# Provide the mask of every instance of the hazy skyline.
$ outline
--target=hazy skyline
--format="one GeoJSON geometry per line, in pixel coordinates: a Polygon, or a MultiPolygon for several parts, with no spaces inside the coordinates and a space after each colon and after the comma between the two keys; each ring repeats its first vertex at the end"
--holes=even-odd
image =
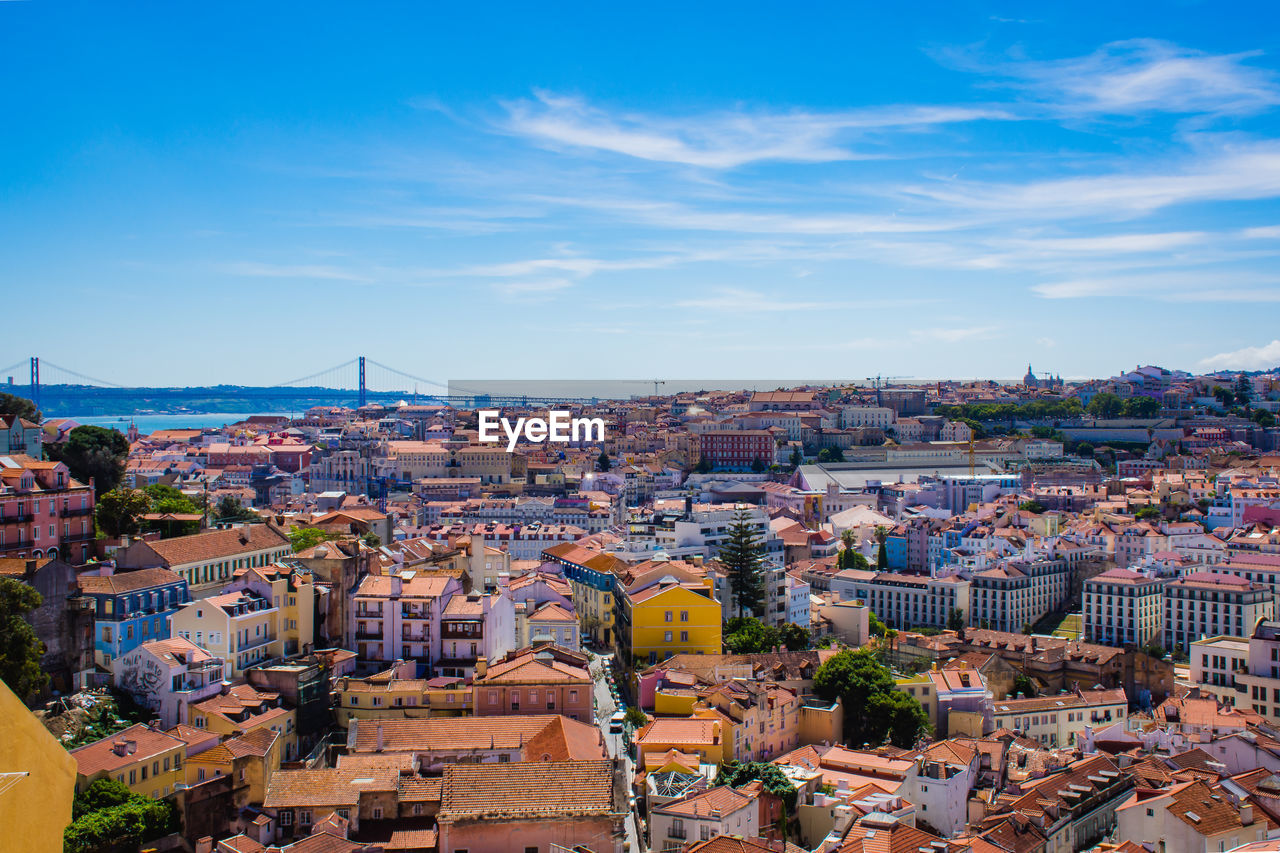
{"type": "Polygon", "coordinates": [[[1190,370],[1280,365],[1280,136],[1280,20],[1270,5],[1036,3],[940,3],[907,9],[829,4],[790,10],[763,4],[605,6],[252,4],[193,6],[1,2],[0,270],[10,322],[0,365],[35,354],[120,384],[269,384],[362,354],[420,376],[518,378],[869,376],[1020,377],[1029,360],[1039,373],[1103,377],[1143,362],[1190,370]]]}

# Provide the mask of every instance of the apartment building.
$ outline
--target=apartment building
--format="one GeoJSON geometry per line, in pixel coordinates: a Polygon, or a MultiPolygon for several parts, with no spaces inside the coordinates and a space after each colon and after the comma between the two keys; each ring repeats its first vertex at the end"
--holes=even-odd
{"type": "Polygon", "coordinates": [[[1083,585],[1082,612],[1084,641],[1116,646],[1132,644],[1142,647],[1153,641],[1159,642],[1163,637],[1164,603],[1164,587],[1168,580],[1117,567],[1086,580],[1083,585]]]}
{"type": "Polygon", "coordinates": [[[510,483],[514,456],[497,444],[472,445],[463,440],[450,439],[446,441],[388,441],[384,446],[385,455],[374,460],[374,474],[407,485],[422,479],[475,477],[485,484],[510,483]]]}
{"type": "Polygon", "coordinates": [[[843,601],[862,600],[886,624],[901,629],[919,627],[945,627],[951,610],[958,608],[966,614],[970,613],[972,591],[971,582],[958,576],[932,578],[927,576],[850,570],[843,570],[831,578],[830,587],[843,601]]]}
{"type": "Polygon", "coordinates": [[[280,628],[280,609],[267,597],[252,589],[237,589],[191,602],[183,606],[173,617],[173,631],[176,636],[187,640],[226,661],[228,678],[240,678],[246,669],[270,659],[283,656],[283,646],[280,628]]]}
{"type": "Polygon", "coordinates": [[[594,682],[590,674],[586,656],[551,644],[519,649],[488,663],[482,661],[476,668],[476,674],[472,682],[475,714],[479,716],[497,716],[556,713],[581,722],[590,723],[594,721],[594,682]]]}
{"type": "Polygon", "coordinates": [[[123,569],[162,567],[184,578],[190,587],[192,597],[197,599],[218,593],[239,568],[264,567],[287,557],[292,551],[291,543],[283,531],[273,523],[261,524],[248,524],[221,529],[203,531],[192,535],[152,541],[136,541],[116,553],[117,565],[123,569]]]}
{"type": "Polygon", "coordinates": [[[180,636],[167,639],[149,641],[116,659],[113,670],[115,687],[131,696],[136,703],[156,713],[164,729],[189,722],[188,707],[218,693],[226,674],[224,661],[180,636]]]}
{"type": "Polygon", "coordinates": [[[1127,717],[1128,702],[1124,689],[1098,689],[1048,696],[1002,700],[993,704],[993,723],[997,729],[1006,728],[1020,733],[1050,748],[1073,746],[1082,738],[1086,727],[1097,728],[1124,722],[1127,717]]]}
{"type": "Polygon", "coordinates": [[[1239,708],[1249,708],[1270,720],[1280,722],[1280,622],[1268,619],[1258,623],[1247,638],[1224,636],[1210,637],[1190,644],[1190,666],[1191,682],[1224,703],[1239,708]]]}
{"type": "Polygon", "coordinates": [[[71,755],[77,762],[76,792],[81,793],[98,779],[114,779],[138,794],[156,799],[169,795],[177,784],[184,784],[183,763],[187,747],[186,741],[144,724],[137,724],[109,737],[72,750],[71,755]]]}
{"type": "Polygon", "coordinates": [[[566,543],[545,549],[541,555],[543,560],[559,564],[571,586],[573,600],[580,622],[581,629],[596,643],[610,648],[615,643],[615,607],[614,592],[617,576],[627,570],[627,564],[613,555],[593,551],[571,543],[566,543]]]}
{"type": "Polygon", "coordinates": [[[79,581],[82,599],[87,601],[95,619],[94,660],[103,669],[112,670],[113,661],[132,651],[145,642],[172,637],[172,620],[182,606],[190,600],[186,579],[160,568],[96,576],[82,575],[79,581]]]}
{"type": "Polygon", "coordinates": [[[389,663],[398,660],[419,660],[433,667],[441,655],[441,619],[445,607],[452,598],[462,592],[462,585],[454,578],[442,576],[420,576],[406,572],[388,575],[370,575],[361,580],[353,597],[346,647],[356,649],[358,660],[389,663]]]}
{"type": "Polygon", "coordinates": [[[626,665],[650,665],[676,654],[719,654],[722,650],[722,607],[714,596],[710,581],[679,580],[669,575],[656,576],[651,573],[630,588],[620,585],[616,592],[616,646],[626,665]]]}
{"type": "Polygon", "coordinates": [[[1177,647],[1188,650],[1193,642],[1205,637],[1222,635],[1240,637],[1249,637],[1259,619],[1272,619],[1275,615],[1275,599],[1269,587],[1234,576],[1212,572],[1198,572],[1170,581],[1165,586],[1164,625],[1164,647],[1171,650],[1177,647]]]}
{"type": "Polygon", "coordinates": [[[86,563],[93,554],[93,542],[96,536],[93,522],[94,498],[92,486],[73,480],[65,463],[46,461],[26,455],[0,455],[0,557],[58,557],[77,565],[86,563]]]}
{"type": "Polygon", "coordinates": [[[774,463],[776,443],[772,433],[766,430],[716,430],[701,433],[700,438],[700,449],[701,459],[706,460],[714,469],[743,471],[750,470],[753,466],[766,468],[774,463]]]}
{"type": "Polygon", "coordinates": [[[895,418],[894,410],[886,407],[862,406],[841,406],[840,411],[840,427],[845,428],[859,428],[864,427],[877,428],[883,430],[893,426],[895,418]]]}
{"type": "Polygon", "coordinates": [[[442,676],[466,678],[474,675],[481,660],[495,660],[513,650],[516,631],[513,601],[503,593],[473,593],[452,596],[442,610],[439,621],[440,641],[440,655],[436,664],[442,676]]]}
{"type": "Polygon", "coordinates": [[[1034,624],[1040,617],[1064,604],[1069,593],[1072,571],[1066,560],[1041,560],[1029,561],[1009,561],[993,568],[972,574],[970,596],[973,610],[968,613],[969,624],[1004,631],[1022,631],[1027,624],[1034,624]]]}
{"type": "Polygon", "coordinates": [[[757,798],[737,789],[722,785],[709,790],[692,793],[653,808],[649,822],[649,847],[662,853],[673,853],[687,849],[690,842],[705,841],[718,836],[757,837],[759,833],[759,819],[760,807],[757,798]]]}

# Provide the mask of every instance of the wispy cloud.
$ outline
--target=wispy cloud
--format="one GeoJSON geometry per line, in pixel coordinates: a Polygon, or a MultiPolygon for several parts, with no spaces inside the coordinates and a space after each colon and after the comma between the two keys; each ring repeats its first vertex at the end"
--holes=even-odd
{"type": "Polygon", "coordinates": [[[549,298],[554,294],[572,287],[574,283],[570,278],[544,278],[542,279],[527,279],[516,281],[508,281],[494,284],[494,289],[502,295],[513,299],[526,300],[536,300],[549,298]]]}
{"type": "Polygon", "coordinates": [[[1009,112],[994,108],[958,106],[907,106],[837,112],[731,110],[677,118],[633,112],[611,113],[578,97],[537,91],[534,98],[507,102],[505,129],[543,144],[608,152],[644,160],[723,170],[763,161],[814,163],[897,156],[884,148],[856,150],[849,142],[872,132],[918,130],[951,123],[1014,118],[1009,112]]]}
{"type": "Polygon", "coordinates": [[[1022,183],[987,183],[953,180],[904,187],[902,192],[917,198],[928,199],[966,210],[1049,219],[1062,219],[1089,216],[1110,219],[1146,214],[1173,205],[1195,202],[1273,198],[1280,196],[1280,142],[1266,142],[1225,144],[1214,150],[1184,158],[1180,164],[1156,169],[1022,183]]]}
{"type": "Polygon", "coordinates": [[[1063,59],[986,62],[954,53],[943,56],[966,68],[1005,78],[1026,91],[1034,99],[1064,113],[1112,116],[1159,112],[1182,114],[1252,114],[1280,103],[1280,90],[1275,75],[1269,70],[1246,64],[1246,60],[1258,57],[1261,53],[1210,54],[1152,38],[1111,42],[1089,55],[1063,59]]]}
{"type": "Polygon", "coordinates": [[[948,327],[912,330],[911,336],[918,340],[927,340],[940,341],[944,343],[958,343],[967,341],[991,339],[999,333],[999,327],[991,325],[984,326],[948,327]]]}
{"type": "Polygon", "coordinates": [[[1072,299],[1110,297],[1139,297],[1170,302],[1280,302],[1280,279],[1263,274],[1243,272],[1233,273],[1185,271],[1179,272],[1138,274],[1108,277],[1084,277],[1037,284],[1031,287],[1031,291],[1046,299],[1072,299]]]}
{"type": "Polygon", "coordinates": [[[1280,338],[1264,345],[1247,347],[1233,351],[1220,353],[1203,359],[1200,363],[1201,367],[1207,370],[1265,370],[1280,366],[1280,338]]]}

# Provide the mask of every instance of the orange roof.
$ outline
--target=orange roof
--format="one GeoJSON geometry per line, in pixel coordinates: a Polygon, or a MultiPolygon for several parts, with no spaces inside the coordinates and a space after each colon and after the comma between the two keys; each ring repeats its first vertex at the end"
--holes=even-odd
{"type": "Polygon", "coordinates": [[[441,805],[439,821],[536,818],[567,818],[611,814],[615,811],[612,761],[606,759],[590,761],[540,762],[497,765],[449,765],[444,768],[441,805]]]}
{"type": "Polygon", "coordinates": [[[131,765],[176,749],[185,749],[188,743],[176,737],[143,724],[137,724],[114,735],[72,750],[71,755],[76,758],[79,774],[86,777],[102,772],[110,773],[117,769],[131,765]]]}

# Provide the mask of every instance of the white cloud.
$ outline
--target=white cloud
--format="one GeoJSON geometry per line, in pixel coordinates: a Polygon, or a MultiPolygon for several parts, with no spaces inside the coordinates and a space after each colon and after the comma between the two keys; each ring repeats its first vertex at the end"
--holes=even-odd
{"type": "Polygon", "coordinates": [[[945,124],[986,119],[1010,119],[1014,116],[1002,110],[962,106],[907,106],[825,113],[800,111],[776,112],[734,110],[677,118],[631,113],[610,114],[580,98],[536,91],[535,98],[506,103],[506,129],[545,144],[606,151],[639,159],[715,169],[729,169],[763,160],[818,163],[893,155],[876,151],[854,152],[848,144],[850,138],[878,131],[919,130],[945,124]]]}
{"type": "Polygon", "coordinates": [[[1220,272],[1209,270],[1200,272],[1192,271],[1075,278],[1032,285],[1031,291],[1046,299],[1067,299],[1138,296],[1159,301],[1187,303],[1256,302],[1280,302],[1280,282],[1273,276],[1243,272],[1226,275],[1220,272]]]}
{"type": "Polygon", "coordinates": [[[1058,179],[1020,184],[948,181],[937,184],[903,187],[906,194],[967,210],[1048,219],[1087,217],[1113,218],[1146,214],[1168,206],[1195,202],[1262,199],[1280,196],[1280,143],[1271,142],[1225,145],[1207,154],[1191,158],[1179,167],[1128,173],[1122,172],[1086,177],[1058,179]]]}
{"type": "Polygon", "coordinates": [[[507,297],[521,299],[536,299],[549,298],[552,294],[572,287],[574,281],[564,278],[547,278],[543,279],[529,279],[517,281],[504,282],[494,285],[495,290],[507,297]]]}
{"type": "Polygon", "coordinates": [[[1046,61],[1023,60],[975,70],[993,71],[1015,80],[1037,98],[1071,114],[1128,115],[1150,112],[1193,114],[1233,114],[1258,112],[1280,103],[1280,88],[1272,71],[1243,64],[1260,53],[1210,54],[1150,38],[1111,42],[1088,56],[1046,61]]]}
{"type": "Polygon", "coordinates": [[[919,340],[929,340],[940,341],[944,343],[957,343],[965,341],[991,339],[1000,329],[996,326],[973,326],[971,327],[951,327],[913,330],[911,336],[919,340]]]}
{"type": "Polygon", "coordinates": [[[1207,370],[1262,370],[1274,368],[1280,365],[1280,338],[1262,346],[1246,347],[1235,351],[1220,353],[1204,359],[1200,362],[1201,367],[1207,370]]]}

